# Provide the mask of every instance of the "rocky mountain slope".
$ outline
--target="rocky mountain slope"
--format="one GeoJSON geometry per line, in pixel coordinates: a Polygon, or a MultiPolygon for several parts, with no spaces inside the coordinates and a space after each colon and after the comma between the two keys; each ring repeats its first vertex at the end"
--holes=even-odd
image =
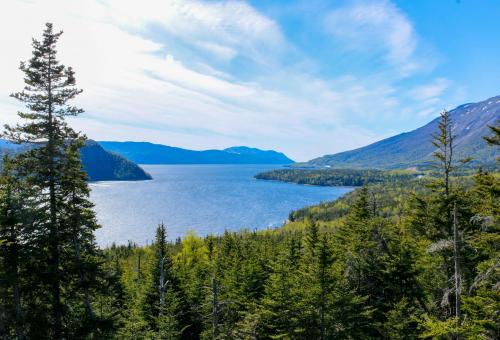
{"type": "MultiPolygon", "coordinates": [[[[348,168],[378,168],[383,169],[417,167],[425,167],[432,160],[432,153],[436,150],[431,143],[432,134],[436,133],[439,120],[438,117],[426,125],[410,132],[400,134],[380,141],[358,149],[325,156],[314,159],[302,165],[317,167],[348,168]]],[[[472,156],[475,164],[494,164],[498,153],[497,148],[490,148],[482,137],[490,134],[488,126],[496,125],[500,118],[500,95],[481,102],[461,105],[450,111],[453,123],[452,131],[455,136],[455,148],[457,159],[472,156]]]]}

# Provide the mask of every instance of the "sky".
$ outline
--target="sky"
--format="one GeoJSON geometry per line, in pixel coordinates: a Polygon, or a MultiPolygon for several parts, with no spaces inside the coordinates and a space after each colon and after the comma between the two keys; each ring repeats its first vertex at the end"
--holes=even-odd
{"type": "Polygon", "coordinates": [[[145,141],[199,150],[224,148],[239,145],[278,150],[299,161],[360,147],[389,136],[417,128],[435,118],[443,108],[451,109],[463,103],[480,101],[500,94],[500,0],[288,0],[206,1],[196,0],[2,0],[0,8],[0,123],[14,123],[20,106],[9,94],[21,90],[23,86],[19,62],[30,58],[32,37],[39,38],[46,22],[65,32],[59,41],[58,54],[61,62],[74,68],[78,86],[85,91],[73,102],[86,112],[71,121],[71,125],[94,140],[145,141]]]}

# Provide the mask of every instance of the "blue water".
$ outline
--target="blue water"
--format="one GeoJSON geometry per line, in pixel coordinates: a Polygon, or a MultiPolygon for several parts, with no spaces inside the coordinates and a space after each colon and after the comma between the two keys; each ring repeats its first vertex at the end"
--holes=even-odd
{"type": "Polygon", "coordinates": [[[224,230],[259,229],[281,226],[292,210],[324,201],[333,200],[352,189],[344,187],[317,187],[253,179],[254,174],[267,170],[279,168],[275,165],[144,165],[143,168],[155,178],[150,181],[126,182],[101,182],[91,183],[91,199],[95,203],[98,221],[103,226],[96,233],[98,243],[102,246],[109,245],[113,242],[124,244],[131,240],[139,244],[150,243],[153,238],[157,224],[163,221],[167,227],[170,240],[182,236],[188,231],[195,231],[198,235],[221,234],[224,230]]]}

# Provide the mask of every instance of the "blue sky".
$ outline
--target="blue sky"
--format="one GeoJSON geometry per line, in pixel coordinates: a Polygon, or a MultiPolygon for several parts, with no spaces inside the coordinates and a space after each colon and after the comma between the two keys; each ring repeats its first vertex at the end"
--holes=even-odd
{"type": "Polygon", "coordinates": [[[482,100],[499,94],[500,64],[500,0],[374,0],[222,1],[168,0],[161,1],[91,0],[3,1],[0,5],[0,42],[3,46],[0,67],[0,119],[2,123],[15,121],[18,104],[7,95],[22,88],[21,74],[17,69],[19,61],[29,58],[31,37],[40,35],[44,22],[50,21],[65,32],[60,43],[60,60],[76,69],[78,84],[85,90],[76,103],[87,111],[71,123],[90,137],[99,140],[125,140],[148,141],[195,149],[221,148],[238,145],[280,150],[297,160],[305,160],[322,155],[355,148],[394,134],[414,129],[436,117],[442,108],[450,109],[463,103],[482,100]]]}

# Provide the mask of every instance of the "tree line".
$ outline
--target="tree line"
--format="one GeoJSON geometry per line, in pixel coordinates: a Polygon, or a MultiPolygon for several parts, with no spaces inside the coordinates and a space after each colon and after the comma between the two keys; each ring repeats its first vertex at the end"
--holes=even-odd
{"type": "Polygon", "coordinates": [[[371,169],[361,170],[363,169],[279,169],[256,174],[255,179],[274,180],[302,184],[324,186],[360,186],[379,183],[387,183],[399,181],[406,181],[422,175],[420,172],[400,170],[386,171],[371,169]]]}

